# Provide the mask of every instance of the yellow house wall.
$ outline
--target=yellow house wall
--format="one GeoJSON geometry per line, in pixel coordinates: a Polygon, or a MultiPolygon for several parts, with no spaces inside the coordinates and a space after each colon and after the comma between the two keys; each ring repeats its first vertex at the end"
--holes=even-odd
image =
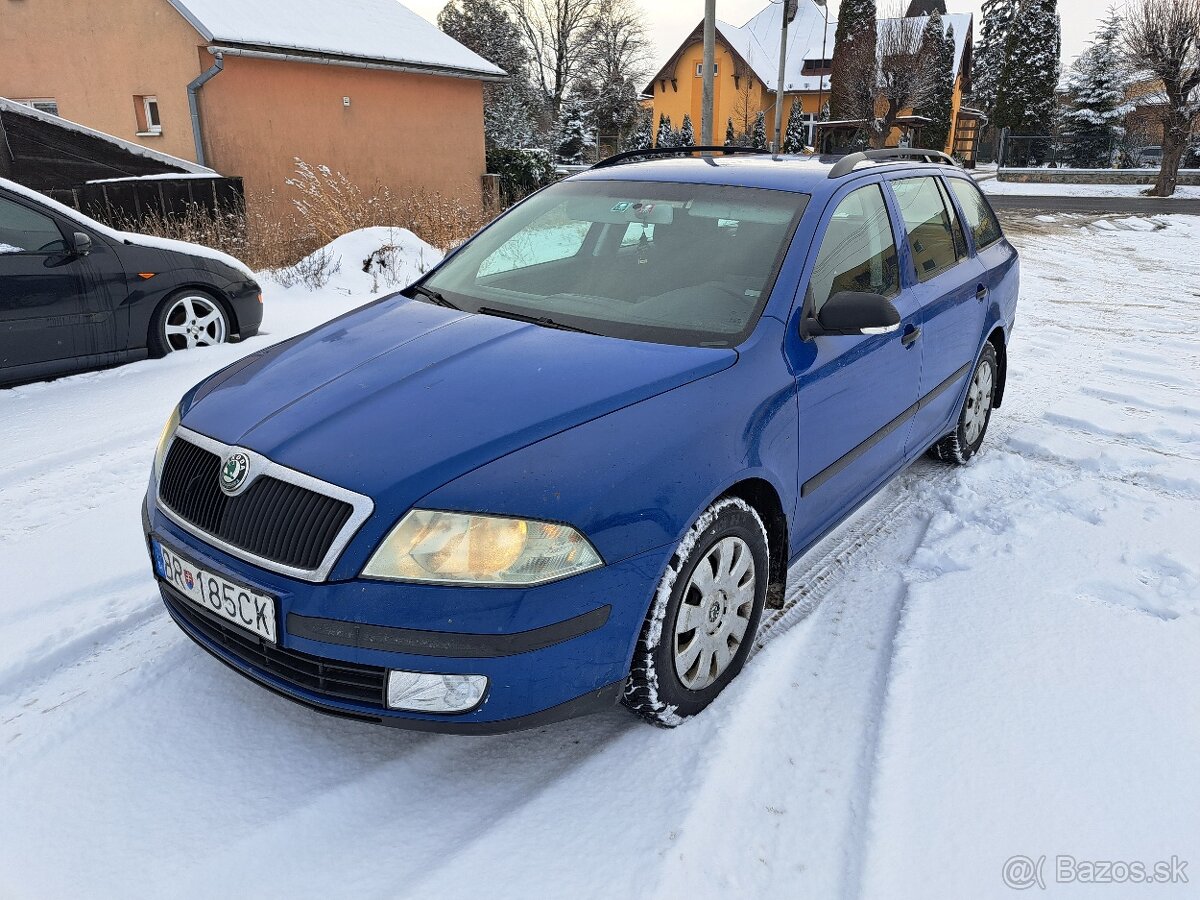
{"type": "MultiPolygon", "coordinates": [[[[735,131],[751,131],[758,111],[763,111],[766,117],[768,140],[772,140],[774,132],[775,93],[767,90],[755,75],[742,76],[740,88],[733,77],[738,72],[737,61],[726,45],[718,41],[716,57],[717,75],[714,80],[714,142],[723,144],[728,121],[733,118],[735,131]],[[743,105],[748,109],[743,123],[743,105]],[[753,85],[747,89],[747,77],[753,85]]],[[[652,103],[654,129],[663,113],[669,116],[674,127],[679,129],[685,114],[690,115],[699,142],[703,91],[703,79],[695,73],[703,61],[703,44],[693,41],[680,55],[672,72],[654,82],[652,103]],[[672,73],[678,89],[672,85],[672,73]]],[[[785,128],[793,97],[800,96],[803,112],[815,115],[819,109],[819,94],[815,92],[785,93],[784,104],[785,128]]]]}

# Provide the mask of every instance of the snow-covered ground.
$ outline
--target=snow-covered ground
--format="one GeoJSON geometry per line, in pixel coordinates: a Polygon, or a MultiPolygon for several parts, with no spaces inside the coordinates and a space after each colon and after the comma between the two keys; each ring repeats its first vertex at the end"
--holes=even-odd
{"type": "MultiPolygon", "coordinates": [[[[995,178],[979,179],[981,188],[986,194],[1004,196],[1112,198],[1134,198],[1144,196],[1151,186],[1145,185],[1090,184],[1083,184],[1002,182],[995,178]]],[[[1190,186],[1179,186],[1171,199],[1200,199],[1200,187],[1190,186]]]]}
{"type": "Polygon", "coordinates": [[[1055,884],[1059,854],[1082,860],[1152,863],[1177,856],[1200,869],[1200,263],[1200,218],[1032,221],[1012,234],[1024,253],[1024,285],[1005,404],[994,417],[986,451],[964,470],[923,461],[899,478],[790,572],[790,610],[766,622],[761,651],[709,711],[672,732],[648,728],[619,710],[530,732],[482,739],[416,734],[323,717],[271,695],[224,668],[185,639],[162,611],[148,567],[137,513],[156,436],[179,393],[207,372],[364,301],[362,293],[267,290],[265,335],[250,341],[0,393],[0,888],[1,897],[631,897],[1000,898],[1014,895],[1001,878],[1009,857],[1042,858],[1046,896],[1195,897],[1194,884],[1095,887],[1055,884]]]}

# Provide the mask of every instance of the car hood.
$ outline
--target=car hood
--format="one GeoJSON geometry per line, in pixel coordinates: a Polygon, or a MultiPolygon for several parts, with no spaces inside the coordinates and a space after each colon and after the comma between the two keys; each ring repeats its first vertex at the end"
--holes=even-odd
{"type": "MultiPolygon", "coordinates": [[[[735,350],[668,346],[556,330],[491,316],[470,314],[396,296],[379,302],[237,364],[200,387],[183,417],[186,426],[221,441],[257,451],[280,463],[374,498],[379,506],[399,513],[433,489],[477,467],[558,432],[723,369],[737,361],[735,350]]],[[[612,448],[614,458],[637,450],[633,446],[612,448]]]]}

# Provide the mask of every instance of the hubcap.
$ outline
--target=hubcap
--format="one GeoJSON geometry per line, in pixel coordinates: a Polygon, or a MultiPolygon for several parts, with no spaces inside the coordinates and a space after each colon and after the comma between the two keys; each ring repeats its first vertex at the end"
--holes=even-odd
{"type": "Polygon", "coordinates": [[[211,299],[200,296],[185,296],[176,300],[169,309],[165,321],[165,335],[167,347],[171,351],[190,349],[200,346],[209,346],[223,343],[227,337],[225,317],[211,299]]]}
{"type": "Polygon", "coordinates": [[[972,445],[978,440],[986,424],[993,397],[993,376],[991,363],[983,361],[976,371],[968,392],[964,420],[964,430],[968,443],[972,445]]]}
{"type": "Polygon", "coordinates": [[[717,542],[698,563],[684,591],[674,630],[674,660],[676,672],[683,685],[690,690],[701,690],[715,682],[733,661],[747,632],[755,598],[755,567],[750,547],[738,537],[727,537],[717,542]]]}

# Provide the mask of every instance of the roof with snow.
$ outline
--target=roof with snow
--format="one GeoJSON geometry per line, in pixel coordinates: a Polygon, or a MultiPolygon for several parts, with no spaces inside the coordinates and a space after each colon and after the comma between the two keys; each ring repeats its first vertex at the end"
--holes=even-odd
{"type": "Polygon", "coordinates": [[[504,77],[503,70],[482,58],[395,0],[168,0],[209,42],[283,51],[300,51],[338,58],[392,64],[398,67],[471,77],[490,78],[504,77]]]}
{"type": "Polygon", "coordinates": [[[132,155],[141,157],[163,165],[176,168],[183,172],[200,174],[210,177],[218,176],[214,170],[191,161],[173,156],[88,127],[72,121],[33,108],[23,103],[0,97],[0,111],[23,116],[68,131],[110,144],[132,155]]]}
{"type": "MultiPolygon", "coordinates": [[[[830,90],[830,77],[803,73],[805,60],[818,61],[833,57],[837,20],[826,21],[826,11],[811,0],[800,0],[797,16],[789,26],[784,92],[830,90]]],[[[720,37],[752,70],[760,82],[771,92],[778,91],[779,50],[783,8],[782,3],[770,2],[764,9],[740,27],[718,20],[717,30],[720,37]]],[[[944,28],[953,26],[955,35],[955,57],[953,75],[957,77],[966,49],[967,39],[972,28],[973,16],[969,13],[943,15],[944,28]]],[[[700,25],[652,81],[672,77],[665,72],[675,64],[680,53],[700,30],[700,25]]],[[[924,29],[928,16],[918,16],[918,27],[924,29]]],[[[880,19],[878,25],[881,29],[886,27],[890,19],[880,19]]]]}

